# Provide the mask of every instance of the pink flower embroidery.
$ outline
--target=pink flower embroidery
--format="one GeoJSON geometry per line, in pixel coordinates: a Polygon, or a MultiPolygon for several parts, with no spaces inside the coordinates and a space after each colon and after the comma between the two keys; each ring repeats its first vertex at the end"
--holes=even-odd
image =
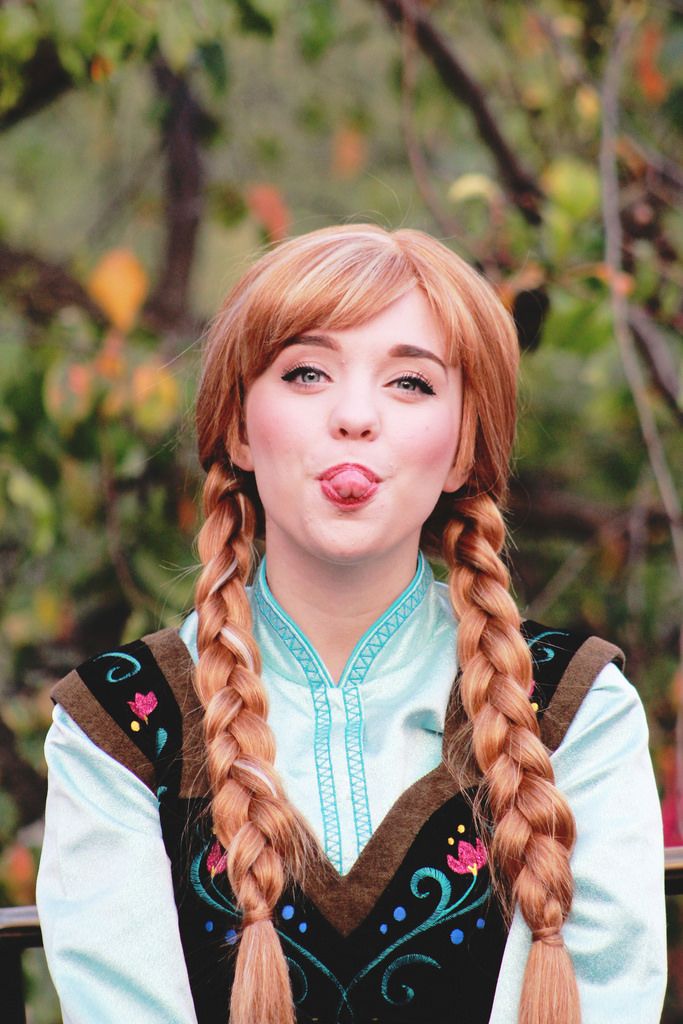
{"type": "Polygon", "coordinates": [[[221,872],[225,871],[227,858],[227,854],[223,849],[219,841],[217,839],[209,852],[206,863],[207,867],[210,871],[212,879],[217,872],[221,872]]]}
{"type": "Polygon", "coordinates": [[[158,701],[155,693],[151,691],[146,694],[136,693],[134,701],[128,701],[128,705],[136,716],[144,720],[147,725],[148,721],[148,716],[158,706],[158,701]]]}
{"type": "Polygon", "coordinates": [[[458,845],[458,858],[456,859],[451,855],[447,855],[447,864],[453,871],[459,874],[464,874],[469,871],[476,876],[479,869],[485,865],[487,861],[487,853],[481,839],[477,838],[475,847],[468,842],[464,841],[460,841],[458,845]]]}

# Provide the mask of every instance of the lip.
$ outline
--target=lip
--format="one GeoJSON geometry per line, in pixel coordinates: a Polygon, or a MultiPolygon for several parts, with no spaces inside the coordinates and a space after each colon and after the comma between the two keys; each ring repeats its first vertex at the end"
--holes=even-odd
{"type": "Polygon", "coordinates": [[[337,507],[347,509],[359,507],[365,504],[373,498],[381,482],[381,478],[368,467],[357,463],[342,463],[331,467],[322,472],[318,477],[324,497],[337,507]],[[359,496],[341,496],[334,487],[332,482],[337,475],[349,471],[361,474],[368,482],[368,488],[359,496]]]}
{"type": "Polygon", "coordinates": [[[330,480],[341,472],[348,470],[355,470],[363,474],[370,483],[381,483],[381,478],[370,469],[362,464],[354,463],[342,463],[329,468],[319,475],[319,480],[330,480]]]}

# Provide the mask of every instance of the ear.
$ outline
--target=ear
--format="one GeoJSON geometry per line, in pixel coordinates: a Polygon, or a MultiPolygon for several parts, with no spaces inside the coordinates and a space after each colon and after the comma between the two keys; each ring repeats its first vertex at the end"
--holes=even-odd
{"type": "Polygon", "coordinates": [[[253,472],[254,466],[251,452],[244,426],[240,428],[239,437],[229,442],[228,453],[232,463],[240,469],[249,472],[253,472]]]}
{"type": "Polygon", "coordinates": [[[466,481],[469,475],[469,470],[464,468],[459,464],[459,460],[456,460],[456,463],[452,466],[444,483],[442,490],[446,493],[452,493],[460,489],[466,481]]]}

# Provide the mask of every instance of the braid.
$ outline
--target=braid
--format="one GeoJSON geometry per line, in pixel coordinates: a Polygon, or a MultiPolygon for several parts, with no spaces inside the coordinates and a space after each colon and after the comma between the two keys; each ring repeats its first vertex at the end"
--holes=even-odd
{"type": "Polygon", "coordinates": [[[199,616],[198,645],[200,656],[196,674],[196,689],[205,710],[205,734],[215,833],[227,852],[227,876],[243,915],[229,1018],[232,1024],[294,1024],[295,1018],[287,965],[271,918],[285,883],[285,864],[294,874],[301,872],[307,840],[303,823],[286,798],[280,781],[274,770],[275,742],[267,721],[267,699],[260,678],[260,656],[251,632],[251,613],[244,585],[251,572],[255,516],[253,506],[240,488],[240,481],[215,462],[209,470],[204,491],[205,522],[197,543],[204,568],[196,586],[196,604],[199,616]]]}
{"type": "Polygon", "coordinates": [[[520,1009],[519,1024],[580,1024],[578,989],[571,960],[560,933],[572,904],[573,882],[569,860],[575,837],[575,821],[564,796],[556,789],[549,755],[540,738],[538,724],[528,699],[532,683],[531,657],[520,631],[520,616],[509,591],[509,575],[499,556],[506,536],[502,516],[492,497],[481,494],[458,500],[457,518],[451,519],[444,533],[444,554],[449,565],[451,598],[459,623],[458,638],[461,702],[471,724],[471,750],[484,778],[484,796],[494,825],[491,858],[510,901],[517,903],[532,933],[533,942],[525,973],[520,1009]]]}

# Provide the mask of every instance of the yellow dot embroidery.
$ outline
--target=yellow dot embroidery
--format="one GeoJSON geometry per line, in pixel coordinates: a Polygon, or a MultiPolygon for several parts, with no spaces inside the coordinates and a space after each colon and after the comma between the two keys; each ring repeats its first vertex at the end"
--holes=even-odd
{"type": "Polygon", "coordinates": [[[448,844],[451,845],[451,846],[455,844],[455,840],[454,837],[450,836],[452,837],[448,837],[448,844]]]}
{"type": "Polygon", "coordinates": [[[139,722],[135,720],[131,722],[130,727],[132,731],[136,732],[140,731],[140,724],[139,722]]]}
{"type": "Polygon", "coordinates": [[[539,707],[538,703],[534,702],[532,702],[531,706],[534,712],[538,712],[539,708],[539,707]]]}
{"type": "Polygon", "coordinates": [[[457,826],[457,832],[461,834],[465,832],[465,827],[462,823],[457,826]]]}

